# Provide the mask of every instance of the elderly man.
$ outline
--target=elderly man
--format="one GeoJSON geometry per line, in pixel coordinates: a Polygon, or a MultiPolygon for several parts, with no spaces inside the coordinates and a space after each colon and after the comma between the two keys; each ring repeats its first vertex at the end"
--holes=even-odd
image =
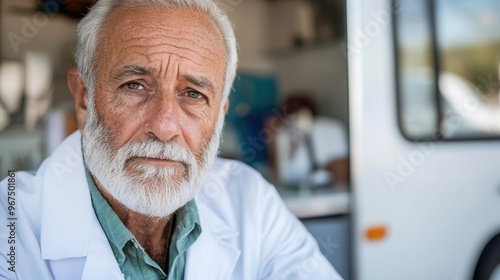
{"type": "Polygon", "coordinates": [[[75,100],[79,131],[70,136],[42,165],[35,175],[23,172],[11,175],[1,184],[3,199],[14,188],[16,208],[12,210],[6,198],[2,200],[2,221],[13,221],[15,226],[13,244],[6,244],[13,232],[2,226],[0,275],[4,279],[196,279],[339,279],[338,275],[321,254],[315,241],[295,217],[288,212],[273,187],[254,171],[240,163],[216,158],[231,85],[235,76],[237,57],[234,33],[227,17],[211,0],[100,0],[79,25],[76,58],[77,69],[70,69],[67,82],[75,100]]]}

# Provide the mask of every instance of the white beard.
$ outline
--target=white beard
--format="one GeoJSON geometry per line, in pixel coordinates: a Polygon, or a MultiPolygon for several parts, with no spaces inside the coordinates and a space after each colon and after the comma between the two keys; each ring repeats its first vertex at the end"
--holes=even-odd
{"type": "Polygon", "coordinates": [[[102,124],[95,109],[93,98],[89,98],[88,107],[88,115],[82,137],[82,144],[84,159],[87,168],[109,194],[120,203],[130,210],[149,217],[167,217],[192,199],[199,190],[203,178],[211,168],[217,156],[224,117],[222,107],[219,115],[215,129],[208,142],[203,148],[201,156],[198,160],[190,151],[176,142],[164,142],[150,138],[145,140],[126,143],[115,152],[110,149],[113,137],[112,132],[102,124]],[[183,167],[158,166],[136,163],[126,165],[127,161],[134,157],[166,158],[183,163],[183,167]]]}

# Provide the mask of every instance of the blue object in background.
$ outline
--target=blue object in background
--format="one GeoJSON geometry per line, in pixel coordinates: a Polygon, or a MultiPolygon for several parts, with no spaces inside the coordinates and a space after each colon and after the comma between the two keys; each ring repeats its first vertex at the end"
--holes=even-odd
{"type": "Polygon", "coordinates": [[[276,79],[273,75],[259,74],[249,74],[239,73],[233,85],[233,91],[230,96],[230,105],[228,113],[226,117],[226,128],[234,130],[238,139],[238,158],[257,169],[261,169],[263,165],[267,165],[268,161],[268,136],[264,130],[264,123],[266,118],[272,114],[273,110],[277,110],[278,98],[278,88],[276,79]]]}

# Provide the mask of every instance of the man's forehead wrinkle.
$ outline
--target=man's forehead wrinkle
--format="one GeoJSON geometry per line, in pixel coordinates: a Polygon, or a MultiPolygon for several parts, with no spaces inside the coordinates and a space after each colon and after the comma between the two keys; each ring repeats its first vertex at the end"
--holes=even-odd
{"type": "MultiPolygon", "coordinates": [[[[184,56],[177,54],[176,55],[177,57],[182,59],[187,60],[194,64],[198,66],[203,66],[212,65],[213,62],[215,62],[215,61],[209,59],[205,59],[210,61],[211,62],[201,63],[201,61],[199,60],[194,60],[192,57],[184,56]]],[[[166,56],[166,55],[164,51],[158,51],[160,52],[156,52],[150,53],[151,56],[162,55],[162,56],[166,56]]]]}
{"type": "MultiPolygon", "coordinates": [[[[142,31],[153,30],[152,34],[148,36],[139,36],[135,37],[133,36],[129,37],[129,40],[142,40],[144,39],[149,40],[158,38],[159,39],[171,39],[175,42],[187,41],[189,45],[194,44],[212,54],[216,56],[220,55],[213,49],[217,49],[217,43],[214,39],[213,34],[207,34],[207,32],[196,32],[187,30],[177,29],[173,29],[162,26],[158,27],[147,27],[141,28],[142,31]],[[187,35],[193,35],[192,37],[198,40],[190,39],[187,35]],[[205,45],[212,45],[212,48],[207,46],[205,45]]],[[[220,40],[218,40],[221,46],[224,46],[224,42],[221,37],[220,40]]]]}
{"type": "MultiPolygon", "coordinates": [[[[223,58],[225,61],[225,56],[221,57],[221,54],[217,55],[215,51],[205,47],[200,47],[208,53],[201,52],[192,48],[192,44],[179,44],[175,37],[163,36],[161,37],[165,37],[173,39],[173,41],[165,42],[160,39],[161,35],[158,36],[158,37],[150,39],[147,46],[139,44],[135,45],[129,45],[129,47],[147,47],[152,49],[161,48],[172,48],[189,52],[189,54],[193,54],[203,60],[209,60],[213,62],[219,60],[223,61],[223,58]]],[[[180,40],[186,40],[181,38],[180,40]]]]}
{"type": "MultiPolygon", "coordinates": [[[[209,44],[213,46],[206,46],[200,38],[200,40],[192,39],[184,35],[189,32],[187,30],[183,36],[176,36],[172,34],[164,33],[156,33],[149,35],[127,35],[126,39],[122,38],[121,42],[124,47],[152,47],[150,48],[159,47],[167,47],[169,46],[190,51],[195,53],[200,56],[206,58],[212,57],[216,58],[211,60],[216,60],[225,61],[226,59],[225,48],[223,42],[218,46],[213,43],[209,44]]],[[[207,37],[206,42],[213,42],[214,40],[207,37]]]]}
{"type": "Polygon", "coordinates": [[[205,66],[217,62],[217,60],[202,55],[195,51],[188,48],[179,47],[174,45],[167,45],[172,51],[167,50],[165,45],[161,45],[149,46],[149,50],[145,51],[143,45],[128,45],[127,48],[132,49],[137,49],[140,51],[142,51],[145,56],[165,55],[174,54],[179,57],[181,57],[201,66],[205,66]],[[173,50],[179,50],[187,52],[186,54],[180,54],[174,51],[173,50]]]}

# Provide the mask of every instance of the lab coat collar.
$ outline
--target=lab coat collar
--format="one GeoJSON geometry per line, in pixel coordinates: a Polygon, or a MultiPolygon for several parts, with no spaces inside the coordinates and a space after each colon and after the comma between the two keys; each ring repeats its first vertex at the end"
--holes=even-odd
{"type": "Polygon", "coordinates": [[[44,169],[42,169],[43,186],[41,220],[41,248],[42,258],[49,260],[87,256],[89,245],[89,239],[92,229],[92,219],[94,215],[91,205],[89,189],[86,184],[80,141],[81,137],[79,132],[75,132],[62,143],[48,160],[44,169]]]}

